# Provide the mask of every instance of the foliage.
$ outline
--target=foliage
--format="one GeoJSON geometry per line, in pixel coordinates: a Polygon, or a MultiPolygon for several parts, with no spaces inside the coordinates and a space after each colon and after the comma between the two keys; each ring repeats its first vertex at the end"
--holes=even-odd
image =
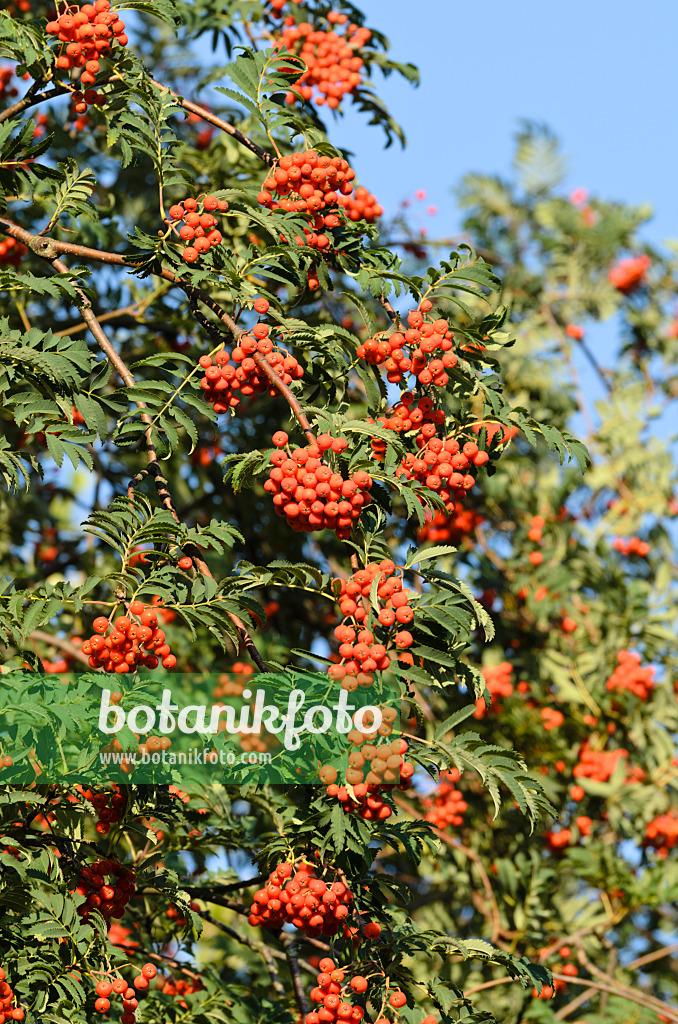
{"type": "MultiPolygon", "coordinates": [[[[358,984],[341,995],[371,1022],[541,1024],[581,1017],[590,1024],[678,1020],[675,944],[678,871],[675,440],[667,426],[676,395],[676,258],[638,240],[648,211],[562,191],[560,149],[548,129],[525,123],[518,136],[512,176],[468,175],[460,190],[465,239],[424,241],[401,216],[386,223],[376,198],[362,193],[320,209],[261,200],[293,153],[313,151],[324,166],[344,167],[321,116],[353,102],[391,139],[405,137],[371,85],[375,69],[416,80],[416,68],[392,61],[381,32],[363,38],[354,86],[323,106],[298,91],[304,55],[280,48],[281,26],[310,22],[320,37],[365,17],[345,0],[263,4],[255,0],[190,0],[126,3],[127,32],[102,57],[94,98],[73,96],[80,68],[63,71],[59,41],[40,2],[14,1],[0,15],[0,55],[16,67],[21,96],[10,97],[0,77],[0,472],[0,636],[3,682],[0,704],[0,959],[16,1020],[80,1024],[97,1013],[95,984],[110,975],[132,981],[145,960],[159,967],[158,981],[126,998],[123,1021],[332,1021],[334,1006],[315,1014],[316,973],[328,954],[358,984]],[[217,700],[267,682],[282,700],[300,679],[335,697],[349,671],[334,628],[355,617],[358,594],[387,661],[371,669],[375,697],[396,709],[413,779],[402,769],[361,796],[354,761],[342,759],[343,791],[322,774],[333,752],[305,737],[304,767],[317,774],[308,786],[288,763],[266,780],[255,771],[207,785],[178,770],[161,784],[97,764],[95,725],[101,690],[115,683],[124,709],[151,699],[176,662],[187,699],[217,700]],[[334,530],[291,530],[299,513],[274,504],[279,431],[290,434],[289,455],[328,433],[340,446],[323,449],[345,497],[370,493],[346,527],[316,498],[334,530]],[[307,865],[354,894],[348,918],[335,933],[298,926],[263,928],[249,920],[251,904],[283,864],[307,865]],[[159,619],[159,666],[152,671],[95,674],[86,643],[139,601],[159,619]],[[172,210],[209,197],[220,237],[199,253],[172,210]],[[135,889],[119,922],[111,894],[91,899],[92,864],[101,862],[135,889]],[[246,375],[222,411],[205,399],[210,368],[237,363],[246,375]],[[379,355],[379,345],[396,333],[402,346],[379,355]],[[398,369],[422,358],[422,376],[398,369]]],[[[243,736],[243,750],[270,753],[267,735],[243,736]]]]}

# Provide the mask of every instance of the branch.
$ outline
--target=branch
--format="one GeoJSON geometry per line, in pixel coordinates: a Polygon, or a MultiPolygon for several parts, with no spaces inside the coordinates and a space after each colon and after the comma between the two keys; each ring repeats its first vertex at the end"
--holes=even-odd
{"type": "Polygon", "coordinates": [[[31,638],[43,643],[48,644],[67,653],[69,657],[81,662],[89,667],[89,661],[87,656],[83,654],[79,646],[75,645],[70,641],[65,638],[51,635],[40,630],[34,630],[30,634],[31,638]]]}
{"type": "MultiPolygon", "coordinates": [[[[91,333],[128,388],[135,387],[135,380],[129,369],[108,339],[92,309],[91,302],[82,289],[76,287],[77,305],[91,333]]],[[[68,268],[55,254],[59,251],[71,251],[62,248],[69,243],[59,243],[54,240],[34,235],[0,217],[0,226],[6,231],[9,225],[13,230],[8,232],[22,241],[60,273],[68,273],[68,268]]],[[[148,471],[153,475],[158,496],[163,505],[170,513],[177,524],[181,522],[173,502],[167,481],[160,467],[152,438],[152,419],[148,412],[141,411],[141,419],[147,426],[146,436],[147,444],[148,471]]],[[[233,612],[227,612],[238,633],[241,644],[261,671],[269,671],[245,625],[233,612]]],[[[189,544],[184,548],[202,575],[213,576],[196,545],[189,544]]],[[[138,407],[142,410],[147,409],[143,402],[137,402],[138,407]]],[[[106,260],[106,262],[117,262],[117,260],[106,260]]],[[[178,280],[171,274],[172,281],[178,280]]],[[[112,257],[116,254],[105,254],[112,257]]]]}
{"type": "Polygon", "coordinates": [[[150,83],[162,91],[169,93],[179,106],[197,115],[203,120],[210,123],[228,134],[269,166],[275,164],[275,158],[228,122],[213,113],[206,108],[186,99],[172,89],[149,77],[150,83]]]}
{"type": "Polygon", "coordinates": [[[285,955],[269,948],[264,943],[242,934],[228,925],[216,919],[207,911],[197,911],[198,916],[235,940],[249,947],[254,952],[261,956],[266,965],[274,991],[281,996],[285,996],[285,989],[280,980],[276,965],[274,961],[274,957],[285,959],[285,955]]]}
{"type": "Polygon", "coordinates": [[[310,1008],[306,996],[303,985],[303,980],[299,963],[294,948],[295,940],[293,936],[287,935],[280,936],[284,944],[287,960],[292,978],[297,1004],[303,1017],[308,1013],[310,1008]]]}
{"type": "MultiPolygon", "coordinates": [[[[91,248],[42,236],[34,235],[7,218],[0,215],[0,231],[24,243],[39,256],[52,262],[58,253],[71,254],[79,258],[112,265],[136,267],[134,261],[119,254],[91,248]]],[[[229,330],[236,339],[244,332],[221,306],[209,295],[167,269],[159,267],[155,273],[160,277],[183,290],[192,303],[201,302],[209,308],[229,330]]],[[[267,361],[257,352],[253,356],[256,363],[287,402],[309,441],[314,444],[315,439],[310,422],[303,412],[300,404],[291,391],[267,361]]]]}
{"type": "MultiPolygon", "coordinates": [[[[490,941],[496,945],[501,934],[501,920],[498,907],[489,878],[481,859],[477,853],[463,844],[455,837],[450,836],[445,830],[433,829],[437,836],[448,846],[459,851],[472,861],[478,871],[489,907],[489,916],[486,912],[485,916],[490,918],[492,925],[490,941]]],[[[395,799],[396,804],[404,809],[413,817],[419,820],[425,820],[424,816],[420,814],[407,802],[397,795],[395,799]]]]}
{"type": "Polygon", "coordinates": [[[34,82],[32,86],[24,96],[13,105],[0,112],[0,123],[27,109],[44,101],[71,91],[68,86],[55,84],[52,90],[48,92],[44,91],[37,93],[32,92],[38,82],[34,82]]]}

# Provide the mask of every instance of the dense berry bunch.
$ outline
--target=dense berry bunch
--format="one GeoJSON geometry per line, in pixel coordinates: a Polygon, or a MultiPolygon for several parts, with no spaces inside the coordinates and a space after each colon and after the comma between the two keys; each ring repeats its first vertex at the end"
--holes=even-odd
{"type": "Polygon", "coordinates": [[[284,384],[288,385],[303,377],[303,368],[294,356],[282,349],[276,348],[269,336],[270,326],[262,323],[256,325],[251,333],[241,335],[238,345],[230,354],[223,349],[215,354],[214,360],[208,355],[200,357],[199,364],[206,372],[200,383],[206,401],[214,405],[215,412],[224,413],[240,404],[241,396],[248,397],[268,392],[274,398],[279,392],[253,358],[257,353],[273,369],[284,384]]]}
{"type": "Polygon", "coordinates": [[[580,749],[578,764],[574,766],[573,773],[574,777],[583,777],[602,782],[608,781],[616,769],[621,758],[628,758],[628,751],[621,748],[609,751],[595,751],[590,749],[586,741],[580,749]]]}
{"type": "Polygon", "coordinates": [[[107,637],[103,635],[111,626],[111,622],[102,616],[93,621],[94,634],[82,644],[81,651],[89,657],[89,664],[94,668],[100,667],[107,671],[122,674],[132,671],[140,665],[152,669],[156,668],[160,659],[164,668],[173,669],[177,663],[165,639],[165,632],[158,628],[156,610],[146,607],[140,601],[133,601],[130,605],[130,614],[138,618],[138,622],[129,616],[119,616],[107,637]]]}
{"type": "Polygon", "coordinates": [[[463,815],[468,807],[461,791],[456,788],[456,784],[461,776],[460,770],[453,768],[441,773],[436,789],[432,795],[424,799],[422,803],[426,811],[426,820],[434,824],[436,828],[443,830],[452,825],[457,827],[463,825],[463,815]]]}
{"type": "Polygon", "coordinates": [[[646,273],[653,260],[645,254],[640,256],[623,259],[608,271],[608,279],[612,285],[624,294],[631,292],[643,282],[646,273]]]}
{"type": "Polygon", "coordinates": [[[183,997],[202,990],[203,985],[199,977],[195,976],[188,979],[176,979],[172,977],[165,979],[163,978],[159,979],[158,987],[163,994],[174,996],[180,1007],[187,1010],[188,1005],[183,997]]]}
{"type": "Polygon", "coordinates": [[[15,994],[6,979],[6,974],[4,969],[0,968],[0,1024],[7,1022],[23,1020],[25,1015],[24,1010],[15,1003],[15,994]]]}
{"type": "Polygon", "coordinates": [[[416,442],[420,450],[418,455],[407,453],[395,475],[412,480],[416,480],[438,494],[444,503],[447,511],[452,513],[456,508],[456,503],[462,500],[475,483],[475,478],[472,471],[487,463],[489,457],[474,441],[460,442],[454,437],[443,439],[436,437],[426,440],[420,435],[416,442]]]}
{"type": "Polygon", "coordinates": [[[16,267],[20,265],[22,258],[27,254],[28,249],[23,243],[19,242],[13,237],[6,237],[0,241],[0,266],[11,265],[16,267]]]}
{"type": "Polygon", "coordinates": [[[605,685],[608,691],[621,690],[627,690],[644,700],[648,699],[651,695],[655,684],[655,669],[651,666],[642,667],[640,654],[623,650],[616,656],[619,663],[605,685]]]}
{"type": "MultiPolygon", "coordinates": [[[[337,967],[335,961],[329,958],[323,958],[318,964],[320,972],[317,976],[317,985],[309,994],[312,1002],[320,1005],[321,1009],[311,1011],[305,1015],[305,1024],[330,1024],[337,1020],[358,1024],[364,1018],[365,1010],[360,1006],[354,1006],[349,1000],[349,992],[343,993],[345,975],[345,971],[337,967]]],[[[355,976],[350,983],[352,991],[359,994],[365,992],[368,986],[366,980],[361,976],[355,976]]]]}
{"type": "Polygon", "coordinates": [[[85,901],[79,908],[80,917],[87,921],[92,910],[98,910],[107,922],[113,918],[120,919],[123,915],[126,907],[135,892],[135,873],[114,860],[103,860],[83,867],[75,893],[85,897],[85,901]]]}
{"type": "MultiPolygon", "coordinates": [[[[100,58],[110,55],[114,42],[123,48],[128,42],[124,23],[112,9],[109,0],[96,0],[93,4],[88,3],[79,8],[76,4],[68,5],[65,12],[46,24],[46,33],[57,37],[62,44],[56,63],[57,68],[63,70],[82,69],[79,80],[81,85],[87,87],[93,85],[100,70],[100,58]]],[[[84,93],[80,102],[89,105],[84,93]]],[[[97,97],[92,102],[104,102],[97,97]]]]}
{"type": "Polygon", "coordinates": [[[75,787],[81,796],[93,805],[98,813],[98,819],[96,825],[96,831],[103,836],[110,831],[111,825],[120,821],[127,802],[127,797],[120,791],[118,786],[114,784],[110,792],[102,791],[94,791],[80,787],[75,787]]]}
{"type": "MultiPolygon", "coordinates": [[[[364,62],[357,52],[372,37],[369,29],[350,23],[346,14],[331,12],[327,16],[328,23],[340,26],[347,25],[344,36],[333,30],[315,29],[308,21],[296,25],[293,18],[286,19],[278,45],[301,57],[307,65],[307,69],[298,80],[295,87],[304,99],[336,109],[345,95],[352,93],[361,84],[364,62]]],[[[288,103],[292,104],[299,101],[298,96],[291,92],[286,97],[288,103]]]]}
{"type": "MultiPolygon", "coordinates": [[[[271,453],[272,470],[263,488],[272,495],[276,513],[285,518],[290,526],[297,531],[313,532],[324,529],[332,529],[340,540],[349,538],[353,521],[359,517],[361,510],[370,500],[371,477],[362,470],[345,477],[323,460],[323,453],[333,452],[337,456],[347,449],[347,442],[342,438],[334,438],[329,434],[321,434],[316,442],[287,452],[281,450],[271,453]]],[[[282,430],[272,437],[275,445],[281,449],[287,445],[288,437],[282,430]]]]}
{"type": "MultiPolygon", "coordinates": [[[[410,391],[402,393],[400,402],[395,406],[390,414],[387,413],[377,418],[378,424],[399,434],[407,433],[415,428],[418,432],[416,441],[417,447],[423,447],[427,440],[435,436],[437,427],[444,425],[446,417],[443,409],[434,409],[432,399],[427,396],[422,396],[415,405],[415,396],[410,391]]],[[[381,460],[385,455],[387,444],[385,440],[374,437],[371,443],[374,457],[381,460]]],[[[374,421],[367,419],[370,423],[374,421]]]]}
{"type": "MultiPolygon", "coordinates": [[[[491,708],[498,713],[501,709],[501,705],[495,703],[495,697],[508,697],[513,693],[514,689],[512,678],[513,667],[509,662],[505,661],[498,665],[485,667],[482,673],[491,696],[491,708]]],[[[485,718],[489,710],[486,706],[484,698],[480,697],[476,701],[476,710],[473,717],[480,719],[485,718]]]]}
{"type": "Polygon", "coordinates": [[[626,556],[635,555],[641,557],[647,557],[650,551],[650,544],[636,537],[628,538],[616,538],[613,542],[613,547],[622,554],[626,556]]]}
{"type": "Polygon", "coordinates": [[[279,929],[288,922],[305,933],[308,937],[331,936],[336,934],[350,914],[349,906],[353,901],[353,895],[343,881],[336,880],[329,884],[315,875],[315,867],[304,862],[296,871],[290,863],[280,863],[271,874],[267,885],[255,893],[248,920],[251,925],[279,929]]]}
{"type": "Polygon", "coordinates": [[[336,783],[330,783],[327,787],[327,794],[332,797],[336,797],[345,813],[354,813],[367,820],[385,820],[393,814],[392,809],[382,796],[383,787],[379,785],[369,785],[362,783],[353,786],[350,793],[347,787],[336,783]]]}
{"type": "Polygon", "coordinates": [[[349,767],[345,774],[346,782],[350,785],[354,786],[364,782],[368,786],[398,786],[407,789],[415,769],[411,763],[403,760],[408,748],[407,741],[401,737],[389,741],[387,736],[379,743],[365,741],[365,737],[359,734],[362,745],[355,738],[353,742],[356,747],[349,755],[349,767]]]}
{"type": "Polygon", "coordinates": [[[403,332],[396,332],[387,337],[379,334],[358,347],[357,356],[374,366],[384,364],[389,382],[398,383],[406,376],[413,375],[421,385],[443,387],[449,382],[448,370],[457,365],[457,356],[452,350],[454,336],[446,319],[425,319],[424,314],[429,312],[432,307],[428,300],[423,300],[418,309],[410,312],[407,317],[408,329],[403,332]]]}
{"type": "Polygon", "coordinates": [[[660,815],[647,825],[645,845],[654,847],[659,857],[665,858],[671,849],[678,844],[678,813],[670,812],[660,815]]]}
{"type": "Polygon", "coordinates": [[[479,524],[483,522],[483,516],[472,509],[464,509],[460,502],[455,502],[452,509],[448,512],[436,511],[430,520],[418,532],[418,539],[420,543],[450,543],[456,546],[466,537],[471,535],[479,524]]]}
{"type": "Polygon", "coordinates": [[[412,622],[415,614],[409,603],[417,595],[403,586],[403,570],[388,559],[368,564],[363,569],[359,569],[346,580],[340,580],[339,606],[345,621],[335,627],[335,636],[340,645],[338,650],[339,662],[328,669],[329,678],[341,682],[342,688],[352,691],[358,686],[371,686],[374,671],[388,671],[391,661],[388,649],[394,645],[399,650],[405,650],[413,644],[412,634],[402,627],[412,622]],[[373,629],[368,628],[368,618],[375,617],[374,628],[383,634],[383,641],[376,637],[373,629]],[[377,605],[371,603],[371,593],[376,580],[377,605]]]}
{"type": "Polygon", "coordinates": [[[270,171],[258,196],[259,203],[271,210],[280,209],[287,212],[306,213],[316,216],[322,214],[322,223],[324,227],[337,228],[341,223],[337,213],[340,197],[350,196],[354,187],[355,172],[344,158],[337,157],[319,156],[317,152],[311,150],[282,157],[274,170],[270,171]]]}
{"type": "Polygon", "coordinates": [[[345,773],[346,786],[338,783],[338,770],[332,765],[324,765],[319,770],[320,781],[327,784],[327,796],[336,797],[345,812],[356,813],[367,820],[383,820],[391,816],[392,808],[384,801],[382,793],[395,788],[405,790],[410,787],[414,769],[412,764],[403,759],[409,747],[405,738],[389,739],[393,731],[393,724],[398,715],[396,709],[386,706],[382,711],[382,722],[378,729],[369,729],[367,721],[362,730],[354,729],[347,736],[353,747],[348,756],[349,766],[345,773]]]}
{"type": "Polygon", "coordinates": [[[229,207],[228,201],[205,194],[197,199],[189,198],[170,207],[169,216],[176,226],[183,221],[182,225],[178,230],[179,236],[183,242],[191,243],[182,252],[183,259],[189,263],[195,262],[212,247],[222,243],[222,233],[217,229],[218,221],[213,211],[226,212],[229,207]]]}

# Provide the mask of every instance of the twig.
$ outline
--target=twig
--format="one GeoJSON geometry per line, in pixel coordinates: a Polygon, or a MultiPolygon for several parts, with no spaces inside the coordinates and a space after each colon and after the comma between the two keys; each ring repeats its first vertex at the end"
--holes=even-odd
{"type": "MultiPolygon", "coordinates": [[[[83,290],[75,286],[78,307],[91,333],[128,388],[135,387],[135,380],[129,369],[108,339],[92,309],[91,302],[83,290]]],[[[143,402],[137,402],[141,412],[140,417],[147,426],[146,432],[148,469],[154,480],[158,496],[177,524],[181,523],[170,493],[168,483],[160,467],[152,438],[152,420],[143,402]]],[[[32,249],[60,273],[68,273],[68,268],[55,254],[56,243],[52,239],[40,238],[20,229],[22,234],[27,235],[32,249]]],[[[238,632],[241,644],[261,671],[269,671],[242,620],[229,610],[228,616],[238,632]]],[[[212,573],[203,558],[198,547],[192,544],[186,544],[185,549],[199,571],[205,576],[212,577],[212,573]]],[[[0,217],[0,227],[4,221],[0,217]]]]}
{"type": "Polygon", "coordinates": [[[204,107],[186,99],[172,89],[149,77],[150,83],[159,89],[170,94],[179,106],[197,115],[203,120],[211,124],[230,135],[238,142],[261,159],[265,163],[269,166],[275,164],[275,158],[265,150],[260,147],[232,125],[204,107]]]}
{"type": "MultiPolygon", "coordinates": [[[[455,837],[450,836],[445,830],[433,829],[437,836],[448,846],[457,850],[470,859],[477,869],[489,907],[489,915],[492,925],[490,941],[496,945],[501,934],[501,920],[498,907],[489,878],[481,859],[476,852],[464,845],[455,837]]],[[[398,805],[408,812],[411,816],[420,820],[425,820],[424,816],[420,814],[408,803],[400,797],[396,796],[395,800],[398,805]]]]}
{"type": "Polygon", "coordinates": [[[264,943],[242,934],[228,925],[216,919],[207,911],[197,911],[198,916],[235,940],[249,947],[254,952],[261,956],[265,963],[270,976],[273,989],[280,996],[285,996],[285,989],[280,980],[277,968],[274,961],[274,957],[285,959],[285,955],[269,948],[264,943]]]}
{"type": "Polygon", "coordinates": [[[30,635],[34,639],[42,643],[48,644],[67,653],[69,657],[89,666],[89,661],[87,656],[82,653],[81,648],[65,638],[50,635],[41,630],[33,630],[30,635]]]}
{"type": "Polygon", "coordinates": [[[296,1001],[302,1016],[305,1016],[309,1011],[309,1006],[304,989],[300,965],[294,950],[295,940],[293,936],[285,935],[281,937],[285,947],[287,960],[292,978],[296,1001]]]}

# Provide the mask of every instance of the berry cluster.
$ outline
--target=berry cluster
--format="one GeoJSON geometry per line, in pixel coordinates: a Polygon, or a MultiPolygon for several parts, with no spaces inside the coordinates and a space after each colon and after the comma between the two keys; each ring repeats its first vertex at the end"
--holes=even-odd
{"type": "Polygon", "coordinates": [[[269,209],[307,214],[313,217],[313,232],[305,230],[306,238],[296,237],[297,244],[310,244],[319,249],[327,248],[330,239],[325,235],[314,233],[327,228],[339,228],[342,222],[338,214],[341,207],[351,221],[366,220],[372,223],[384,210],[366,189],[359,187],[354,191],[355,172],[344,158],[320,156],[314,150],[283,156],[274,170],[269,173],[258,196],[259,203],[269,209]]]}
{"type": "Polygon", "coordinates": [[[126,907],[135,892],[135,873],[114,860],[103,860],[86,866],[82,869],[75,893],[86,898],[79,910],[82,920],[87,921],[93,910],[98,910],[107,922],[114,918],[119,920],[123,915],[126,907]]]}
{"type": "Polygon", "coordinates": [[[596,751],[589,749],[587,740],[580,749],[578,764],[574,766],[573,773],[574,777],[584,777],[603,782],[608,781],[614,772],[620,760],[629,756],[628,751],[622,748],[609,751],[596,751]]]}
{"type": "Polygon", "coordinates": [[[122,996],[123,1002],[123,1013],[121,1019],[121,1024],[135,1024],[135,1012],[138,1007],[137,993],[142,992],[147,989],[151,980],[156,977],[158,971],[154,964],[146,963],[142,967],[138,976],[133,979],[133,988],[123,979],[118,977],[111,981],[106,978],[99,981],[94,989],[97,995],[95,1006],[97,1012],[104,1014],[110,1010],[110,996],[114,994],[122,996]]]}
{"type": "Polygon", "coordinates": [[[229,673],[220,674],[217,678],[217,684],[213,689],[212,693],[215,698],[219,698],[225,696],[238,696],[242,694],[250,676],[255,672],[253,666],[237,660],[232,666],[229,673]]]}
{"type": "MultiPolygon", "coordinates": [[[[543,529],[545,525],[545,518],[540,515],[535,515],[531,517],[530,524],[527,534],[527,539],[535,545],[539,545],[543,537],[543,529]]],[[[539,566],[543,561],[543,553],[536,548],[529,553],[528,559],[531,565],[535,567],[539,566]]]]}
{"type": "MultiPolygon", "coordinates": [[[[418,447],[423,447],[426,441],[436,436],[436,428],[445,424],[445,412],[441,409],[434,409],[432,399],[427,396],[421,397],[415,406],[415,396],[410,391],[402,393],[400,403],[394,407],[390,415],[385,414],[377,418],[377,422],[386,429],[392,430],[399,434],[406,433],[413,429],[417,429],[416,443],[418,447]]],[[[387,445],[383,439],[374,437],[371,443],[373,453],[375,458],[379,460],[383,459],[386,451],[387,445]]],[[[374,421],[368,419],[369,424],[374,421]]]]}
{"type": "Polygon", "coordinates": [[[376,744],[364,742],[364,736],[359,733],[361,746],[354,740],[357,749],[351,752],[348,759],[350,767],[346,770],[345,777],[347,783],[354,786],[364,782],[367,786],[388,785],[398,785],[407,788],[414,771],[413,765],[403,759],[408,749],[407,741],[401,738],[376,744]]]}
{"type": "Polygon", "coordinates": [[[385,707],[382,711],[383,720],[379,729],[364,733],[359,730],[349,731],[348,738],[354,748],[348,755],[349,767],[345,774],[346,783],[351,789],[337,783],[338,772],[334,766],[328,765],[322,766],[319,771],[320,780],[327,785],[328,796],[337,798],[346,813],[355,813],[367,820],[383,820],[391,817],[392,809],[383,799],[382,792],[396,787],[401,790],[408,790],[414,771],[412,764],[402,760],[409,747],[405,739],[389,740],[397,713],[396,709],[385,707]],[[368,765],[367,773],[361,770],[368,765]]]}
{"type": "Polygon", "coordinates": [[[305,933],[307,937],[334,936],[350,914],[349,904],[353,903],[353,895],[344,882],[336,880],[329,885],[322,879],[315,877],[315,867],[304,862],[296,872],[291,863],[283,862],[270,874],[267,886],[255,892],[248,920],[251,925],[279,929],[288,921],[305,933]]]}
{"type": "Polygon", "coordinates": [[[650,551],[650,543],[641,540],[637,537],[631,537],[627,539],[618,538],[613,541],[613,547],[622,554],[626,556],[635,555],[639,557],[647,557],[650,551]]]}
{"type": "MultiPolygon", "coordinates": [[[[305,1015],[305,1024],[331,1024],[336,1020],[359,1023],[363,1018],[366,1012],[361,1006],[357,1006],[348,1001],[349,992],[343,995],[345,970],[337,968],[334,960],[324,957],[319,963],[319,972],[317,976],[317,984],[309,994],[311,1002],[322,1005],[320,1011],[313,1010],[305,1015]]],[[[350,985],[353,993],[362,994],[367,990],[368,982],[364,977],[358,975],[352,978],[350,985]]]]}
{"type": "Polygon", "coordinates": [[[23,243],[19,242],[13,237],[6,237],[0,241],[0,266],[10,265],[18,267],[21,261],[28,251],[28,249],[23,243]]]}
{"type": "Polygon", "coordinates": [[[563,713],[556,709],[549,707],[541,708],[540,715],[545,731],[549,732],[556,728],[560,727],[564,721],[564,717],[563,713]]]}
{"type": "Polygon", "coordinates": [[[452,350],[454,336],[446,319],[425,320],[424,314],[430,312],[432,305],[429,300],[422,300],[418,309],[410,312],[407,317],[408,329],[403,332],[396,332],[387,338],[383,335],[375,336],[357,348],[357,356],[372,365],[384,364],[388,381],[394,383],[400,383],[404,376],[412,374],[422,386],[432,385],[443,388],[449,381],[448,371],[457,365],[458,358],[452,350]]]}
{"type": "Polygon", "coordinates": [[[273,437],[273,442],[280,450],[273,452],[270,457],[273,467],[263,488],[272,495],[276,513],[285,519],[295,531],[313,532],[324,529],[332,529],[340,540],[349,538],[353,521],[359,518],[362,507],[370,502],[371,477],[363,470],[345,476],[323,461],[322,455],[331,451],[338,456],[348,448],[345,439],[332,437],[329,433],[319,435],[315,443],[286,452],[281,449],[287,445],[288,435],[280,430],[273,437]]]}
{"type": "Polygon", "coordinates": [[[276,348],[269,336],[270,326],[260,322],[253,329],[252,333],[241,335],[238,345],[230,354],[223,349],[216,353],[214,360],[206,355],[200,357],[199,364],[206,372],[200,383],[206,401],[214,405],[215,412],[223,413],[240,405],[240,396],[252,396],[268,392],[273,397],[277,396],[278,391],[252,356],[258,353],[287,385],[303,377],[304,371],[296,358],[284,350],[276,348]]]}
{"type": "Polygon", "coordinates": [[[217,229],[218,221],[213,211],[226,212],[229,207],[228,201],[209,195],[202,195],[198,199],[188,198],[181,203],[172,205],[169,210],[169,215],[175,226],[184,221],[178,233],[183,242],[191,243],[182,252],[183,259],[188,263],[194,263],[211,248],[222,243],[222,233],[217,229]]]}
{"type": "Polygon", "coordinates": [[[111,792],[100,791],[96,792],[79,786],[75,788],[84,799],[91,803],[98,812],[98,818],[95,828],[100,835],[106,835],[110,830],[111,825],[120,821],[127,802],[127,797],[120,791],[118,786],[114,784],[111,792]]]}
{"type": "MultiPolygon", "coordinates": [[[[295,87],[305,100],[336,109],[345,95],[354,92],[361,82],[364,62],[357,52],[373,35],[369,29],[350,23],[346,14],[330,11],[327,17],[328,22],[337,26],[347,25],[344,36],[335,31],[316,29],[307,21],[296,25],[292,16],[286,19],[278,45],[301,57],[307,65],[307,69],[299,78],[295,87]]],[[[299,101],[298,96],[291,92],[285,97],[289,105],[299,101]]]]}
{"type": "Polygon", "coordinates": [[[89,657],[89,663],[93,668],[102,667],[105,671],[123,674],[132,671],[140,664],[150,669],[156,668],[160,659],[164,668],[170,670],[176,666],[176,659],[165,639],[165,632],[158,628],[156,611],[146,607],[141,601],[133,601],[130,605],[130,613],[139,618],[138,623],[128,616],[118,616],[109,635],[103,636],[112,624],[107,618],[100,616],[93,622],[94,634],[82,643],[81,651],[89,657]]]}
{"type": "Polygon", "coordinates": [[[462,792],[455,787],[461,776],[460,770],[453,768],[441,773],[435,792],[429,797],[425,798],[422,803],[426,811],[426,820],[432,823],[436,828],[444,830],[451,826],[463,826],[463,815],[468,808],[468,803],[464,800],[462,792]]]}
{"type": "MultiPolygon", "coordinates": [[[[511,680],[513,668],[509,662],[505,661],[498,665],[485,667],[482,672],[488,689],[491,695],[491,708],[496,712],[501,712],[501,705],[495,702],[495,697],[509,697],[515,689],[511,680]]],[[[472,716],[477,719],[485,718],[490,709],[486,708],[485,699],[481,697],[476,700],[476,710],[472,716]]]]}
{"type": "MultiPolygon", "coordinates": [[[[85,87],[93,85],[100,70],[100,58],[110,55],[114,42],[123,48],[129,40],[125,32],[125,24],[111,8],[110,0],[95,0],[94,4],[88,3],[79,8],[74,4],[69,4],[65,12],[46,24],[47,35],[55,35],[62,44],[56,63],[58,69],[68,71],[75,68],[82,69],[79,81],[85,87]]],[[[92,102],[100,105],[105,101],[105,97],[87,90],[83,93],[79,92],[75,110],[82,114],[92,102]]]]}
{"type": "Polygon", "coordinates": [[[624,294],[628,294],[637,288],[643,281],[652,261],[648,255],[644,254],[640,256],[623,259],[608,271],[608,280],[614,287],[624,294]]]}
{"type": "Polygon", "coordinates": [[[678,813],[670,812],[658,816],[646,826],[646,837],[644,845],[654,847],[659,857],[663,859],[667,857],[669,852],[678,842],[678,813]]]}
{"type": "Polygon", "coordinates": [[[461,446],[460,441],[453,437],[443,439],[436,437],[426,440],[420,434],[415,441],[419,450],[418,456],[409,451],[396,471],[398,477],[402,476],[410,480],[416,480],[438,494],[444,503],[447,511],[452,513],[456,508],[456,503],[462,500],[475,483],[475,478],[472,471],[486,464],[489,459],[487,452],[480,450],[476,442],[468,441],[461,446]]]}
{"type": "Polygon", "coordinates": [[[4,969],[0,968],[0,1024],[4,1024],[11,1021],[20,1021],[24,1019],[25,1013],[23,1009],[17,1005],[13,1005],[15,998],[15,994],[6,979],[6,974],[4,969]]]}
{"type": "Polygon", "coordinates": [[[644,700],[650,699],[655,683],[655,669],[651,666],[641,667],[641,657],[637,653],[623,650],[617,654],[618,665],[606,683],[607,691],[622,690],[627,690],[644,700]]]}
{"type": "Polygon", "coordinates": [[[340,644],[338,651],[340,662],[327,669],[331,679],[341,682],[343,688],[353,692],[358,686],[371,686],[374,671],[386,671],[390,665],[390,657],[387,652],[392,643],[400,650],[405,650],[413,644],[412,633],[399,627],[412,623],[414,612],[409,603],[416,594],[403,587],[402,570],[388,558],[378,563],[373,562],[358,570],[346,580],[340,580],[339,606],[344,619],[353,619],[353,624],[345,621],[334,628],[335,636],[340,644]],[[367,619],[373,612],[376,616],[376,625],[383,627],[387,634],[382,644],[367,626],[367,619]],[[374,608],[369,598],[376,579],[378,604],[374,608]]]}
{"type": "Polygon", "coordinates": [[[483,516],[472,509],[464,509],[460,502],[455,502],[452,509],[448,512],[437,510],[430,520],[418,532],[418,539],[420,543],[449,543],[458,546],[463,539],[471,536],[478,525],[483,522],[483,516]]]}
{"type": "Polygon", "coordinates": [[[167,979],[161,978],[158,979],[160,991],[164,994],[174,996],[178,1004],[181,1008],[187,1010],[188,1005],[183,997],[202,990],[203,986],[199,977],[193,977],[189,980],[183,979],[175,979],[171,977],[167,979]]]}

